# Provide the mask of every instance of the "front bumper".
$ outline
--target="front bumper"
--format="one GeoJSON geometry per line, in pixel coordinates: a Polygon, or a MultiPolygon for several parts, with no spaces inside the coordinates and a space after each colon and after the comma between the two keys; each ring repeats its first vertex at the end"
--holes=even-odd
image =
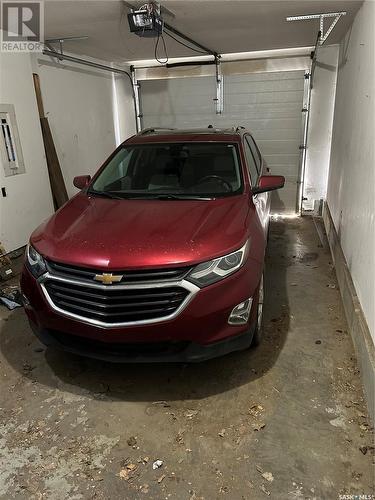
{"type": "Polygon", "coordinates": [[[256,260],[248,259],[244,266],[231,276],[222,281],[198,291],[184,309],[174,319],[147,324],[108,328],[86,323],[63,315],[53,309],[46,299],[39,283],[25,267],[21,279],[21,289],[27,300],[25,310],[33,330],[43,343],[87,356],[121,362],[164,361],[200,361],[225,354],[229,352],[244,349],[250,345],[256,318],[256,300],[254,300],[248,325],[228,325],[228,318],[234,306],[250,297],[255,297],[263,268],[256,260]]]}
{"type": "Polygon", "coordinates": [[[30,325],[34,333],[44,345],[91,358],[120,363],[183,362],[201,362],[250,347],[254,332],[255,325],[245,332],[211,344],[203,345],[193,342],[171,342],[135,343],[130,344],[124,343],[108,343],[45,329],[40,329],[30,321],[30,325]]]}

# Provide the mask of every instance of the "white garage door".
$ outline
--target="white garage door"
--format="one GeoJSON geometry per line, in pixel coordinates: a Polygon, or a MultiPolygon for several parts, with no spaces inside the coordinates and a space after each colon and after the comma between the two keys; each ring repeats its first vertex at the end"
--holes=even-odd
{"type": "Polygon", "coordinates": [[[286,184],[284,190],[274,193],[272,207],[275,212],[295,212],[296,206],[300,160],[300,147],[302,140],[302,116],[304,81],[304,71],[293,71],[224,76],[224,110],[222,115],[216,115],[214,100],[216,93],[214,79],[210,77],[188,78],[173,78],[161,80],[149,80],[141,82],[141,107],[143,116],[142,127],[167,127],[186,128],[207,127],[210,123],[216,127],[228,127],[242,125],[252,132],[266,159],[272,173],[286,175],[286,184]]]}

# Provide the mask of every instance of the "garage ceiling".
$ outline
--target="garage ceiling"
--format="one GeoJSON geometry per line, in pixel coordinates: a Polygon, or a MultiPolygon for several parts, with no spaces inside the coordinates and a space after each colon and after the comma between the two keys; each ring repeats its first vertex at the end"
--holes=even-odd
{"type": "MultiPolygon", "coordinates": [[[[230,53],[293,47],[310,46],[314,44],[319,26],[319,21],[286,22],[285,16],[347,10],[347,15],[340,19],[329,39],[329,43],[338,43],[347,30],[362,2],[357,0],[310,0],[302,1],[280,0],[243,1],[231,0],[211,0],[189,1],[163,0],[162,4],[174,14],[175,18],[166,20],[181,31],[219,53],[230,53]]],[[[93,1],[47,0],[45,4],[46,8],[46,38],[52,38],[85,35],[89,36],[88,40],[69,42],[65,44],[66,51],[119,63],[128,61],[153,58],[155,39],[142,39],[129,32],[126,15],[128,10],[121,1],[113,0],[93,1]]],[[[193,56],[194,52],[188,50],[168,38],[167,42],[169,57],[193,56]]],[[[132,4],[139,6],[145,1],[136,2],[132,0],[132,4]]]]}

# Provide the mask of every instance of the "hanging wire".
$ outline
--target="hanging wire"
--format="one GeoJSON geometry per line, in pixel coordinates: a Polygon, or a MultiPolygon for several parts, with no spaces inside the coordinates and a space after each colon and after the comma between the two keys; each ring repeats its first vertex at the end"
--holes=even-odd
{"type": "Polygon", "coordinates": [[[161,36],[159,33],[155,44],[154,53],[154,57],[156,61],[163,65],[167,64],[169,59],[168,54],[168,53],[164,37],[162,32],[161,36]],[[160,39],[162,40],[164,53],[165,60],[163,60],[159,58],[157,53],[158,51],[158,47],[160,39]]]}

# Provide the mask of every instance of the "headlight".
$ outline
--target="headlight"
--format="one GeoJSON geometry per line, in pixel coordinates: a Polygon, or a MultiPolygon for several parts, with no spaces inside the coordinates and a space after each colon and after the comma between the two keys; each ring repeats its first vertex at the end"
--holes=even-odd
{"type": "Polygon", "coordinates": [[[38,278],[47,271],[46,265],[44,260],[42,256],[29,244],[26,250],[26,258],[28,267],[34,277],[38,278]]]}
{"type": "Polygon", "coordinates": [[[241,267],[247,255],[249,244],[249,240],[242,248],[230,254],[198,265],[187,275],[186,279],[201,287],[205,287],[223,279],[237,270],[241,267]]]}

